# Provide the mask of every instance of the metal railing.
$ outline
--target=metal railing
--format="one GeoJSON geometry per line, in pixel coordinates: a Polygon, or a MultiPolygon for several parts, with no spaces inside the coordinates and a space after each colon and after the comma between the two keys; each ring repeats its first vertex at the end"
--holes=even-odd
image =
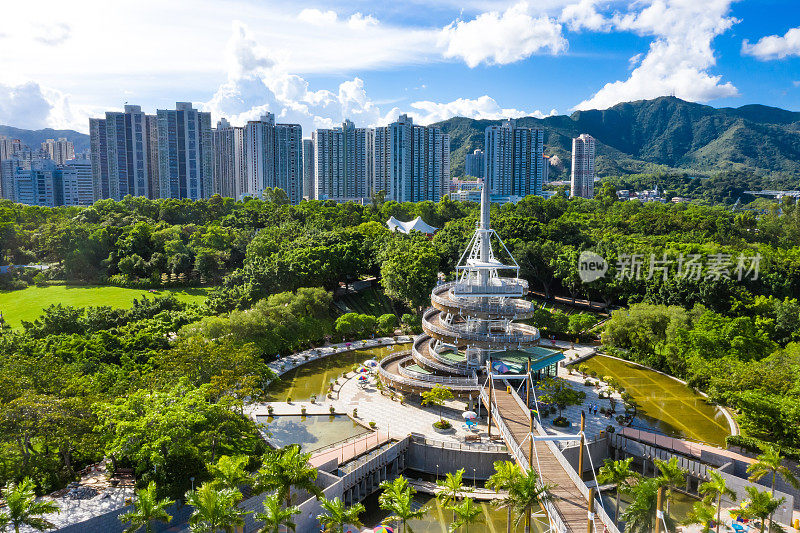
{"type": "Polygon", "coordinates": [[[475,442],[467,443],[444,441],[429,438],[420,434],[411,434],[410,438],[412,442],[438,448],[446,449],[461,450],[496,452],[508,452],[507,446],[503,444],[485,443],[475,442]]]}
{"type": "Polygon", "coordinates": [[[429,308],[423,315],[422,324],[423,330],[430,335],[438,338],[442,337],[449,342],[457,343],[467,341],[482,345],[495,346],[516,345],[536,343],[540,338],[540,334],[537,328],[521,324],[510,323],[511,333],[500,333],[472,331],[452,325],[448,328],[435,324],[430,319],[441,312],[435,308],[429,308]]]}
{"type": "MultiPolygon", "coordinates": [[[[379,374],[386,379],[392,382],[419,388],[432,388],[439,383],[436,382],[428,381],[422,381],[414,378],[410,378],[390,372],[384,368],[383,363],[379,367],[379,374]]],[[[476,379],[474,383],[452,383],[448,384],[448,387],[456,391],[474,391],[481,387],[479,386],[476,379]]]]}
{"type": "MultiPolygon", "coordinates": [[[[489,396],[485,388],[482,388],[480,394],[482,401],[490,407],[496,426],[500,431],[509,449],[516,460],[524,470],[528,470],[531,466],[523,451],[514,438],[494,403],[490,401],[489,396]]],[[[551,525],[551,532],[554,528],[557,533],[566,533],[569,531],[563,520],[561,515],[551,500],[547,499],[541,502],[549,518],[551,525]]],[[[544,483],[541,475],[538,480],[538,484],[543,485],[544,483]]]]}
{"type": "Polygon", "coordinates": [[[411,370],[403,366],[403,362],[414,359],[410,357],[402,360],[398,364],[398,370],[400,375],[407,378],[443,384],[454,385],[468,385],[478,388],[478,380],[475,374],[469,377],[441,376],[411,370]]]}
{"type": "Polygon", "coordinates": [[[518,318],[530,318],[533,314],[535,310],[535,305],[531,302],[520,299],[512,299],[508,302],[502,304],[460,299],[450,294],[456,282],[449,282],[438,286],[433,289],[431,296],[432,303],[440,305],[447,308],[455,308],[462,311],[501,316],[512,316],[518,318]]]}
{"type": "Polygon", "coordinates": [[[455,282],[452,290],[455,296],[472,296],[486,294],[497,295],[522,296],[528,292],[528,281],[518,278],[492,278],[486,284],[482,284],[466,282],[455,282]]]}
{"type": "Polygon", "coordinates": [[[594,508],[596,517],[605,527],[605,531],[608,533],[620,533],[619,529],[611,518],[606,512],[600,499],[595,497],[594,508]]]}
{"type": "Polygon", "coordinates": [[[419,338],[423,340],[415,343],[412,348],[412,357],[422,366],[429,367],[440,371],[464,375],[468,375],[470,371],[468,368],[455,365],[442,363],[423,354],[418,345],[430,346],[425,344],[432,338],[426,335],[419,338]]]}

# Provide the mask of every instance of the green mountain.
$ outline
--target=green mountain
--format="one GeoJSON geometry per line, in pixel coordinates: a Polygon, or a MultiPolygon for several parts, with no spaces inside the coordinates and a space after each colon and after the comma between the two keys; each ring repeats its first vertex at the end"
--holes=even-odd
{"type": "MultiPolygon", "coordinates": [[[[526,117],[517,120],[518,125],[541,127],[545,132],[545,154],[558,156],[563,163],[562,170],[555,172],[555,176],[568,177],[572,138],[586,132],[596,138],[596,167],[600,176],[666,171],[679,171],[706,175],[729,171],[741,171],[761,175],[780,175],[791,180],[800,174],[800,113],[761,105],[748,105],[737,108],[716,108],[671,97],[661,97],[656,99],[622,103],[605,110],[578,111],[569,116],[554,116],[541,119],[526,117]]],[[[483,148],[485,127],[502,121],[477,120],[458,117],[436,124],[451,136],[451,161],[454,176],[463,175],[464,156],[476,148],[483,148]]]]}
{"type": "Polygon", "coordinates": [[[38,148],[42,142],[48,139],[66,138],[74,143],[75,152],[81,152],[89,148],[90,144],[90,140],[88,135],[72,130],[55,130],[50,128],[39,130],[27,130],[4,125],[0,125],[0,136],[4,136],[16,139],[20,139],[23,143],[33,148],[38,148]]]}

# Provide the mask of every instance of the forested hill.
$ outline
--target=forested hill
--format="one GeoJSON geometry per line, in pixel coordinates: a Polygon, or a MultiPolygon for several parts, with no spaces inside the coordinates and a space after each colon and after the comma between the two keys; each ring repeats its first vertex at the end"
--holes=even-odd
{"type": "MultiPolygon", "coordinates": [[[[748,105],[737,108],[715,108],[670,97],[661,97],[656,99],[622,103],[605,110],[578,111],[569,116],[563,115],[538,119],[531,117],[518,119],[518,125],[542,127],[545,131],[545,154],[559,156],[563,163],[564,177],[568,173],[572,138],[582,133],[588,133],[597,139],[597,168],[600,176],[682,169],[703,174],[713,174],[732,170],[752,172],[761,175],[776,174],[795,181],[800,173],[800,113],[761,105],[748,105]]],[[[437,124],[451,136],[451,159],[454,177],[463,174],[464,155],[477,148],[483,148],[485,127],[502,122],[457,117],[437,124]]]]}
{"type": "Polygon", "coordinates": [[[0,136],[4,136],[16,139],[20,139],[23,143],[33,148],[38,148],[42,142],[48,139],[52,139],[65,138],[73,142],[74,146],[76,152],[81,152],[89,148],[90,142],[89,135],[84,134],[73,130],[56,130],[49,128],[38,130],[28,130],[4,125],[0,125],[0,136]]]}

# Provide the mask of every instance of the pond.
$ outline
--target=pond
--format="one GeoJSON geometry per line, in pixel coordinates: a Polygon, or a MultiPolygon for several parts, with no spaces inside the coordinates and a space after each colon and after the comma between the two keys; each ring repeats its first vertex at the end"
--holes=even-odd
{"type": "Polygon", "coordinates": [[[725,437],[730,434],[730,429],[726,418],[720,409],[708,403],[706,399],[686,385],[672,378],[622,360],[606,356],[598,355],[584,362],[590,371],[596,371],[598,377],[611,376],[632,395],[638,406],[638,412],[632,426],[644,430],[653,431],[674,437],[697,441],[725,448],[725,437]]]}
{"type": "Polygon", "coordinates": [[[411,349],[411,343],[409,343],[353,350],[311,361],[289,371],[281,376],[280,380],[273,383],[269,386],[267,402],[284,401],[291,397],[293,401],[308,401],[313,394],[321,398],[326,395],[330,382],[350,370],[354,364],[359,364],[369,359],[379,360],[388,354],[411,349]]]}
{"type": "Polygon", "coordinates": [[[257,416],[255,421],[259,424],[266,424],[266,430],[270,433],[266,438],[273,446],[282,447],[291,444],[299,444],[303,452],[310,452],[326,447],[343,440],[360,435],[370,433],[370,430],[358,425],[345,415],[316,415],[310,416],[286,415],[284,416],[257,416]]]}
{"type": "MultiPolygon", "coordinates": [[[[422,519],[408,521],[408,530],[417,533],[448,533],[452,518],[452,512],[446,508],[431,495],[422,493],[417,493],[414,498],[414,508],[418,509],[428,505],[428,510],[422,519]]],[[[507,521],[507,511],[503,509],[498,509],[488,501],[475,502],[482,510],[481,522],[469,526],[469,533],[498,533],[506,531],[507,521]]],[[[371,529],[381,524],[390,514],[379,507],[378,501],[379,491],[366,498],[362,503],[366,506],[366,512],[361,515],[361,521],[367,528],[371,529]]],[[[531,533],[543,533],[548,530],[546,517],[540,510],[532,523],[531,533]]],[[[512,525],[511,532],[520,533],[524,532],[524,519],[516,526],[512,525]]],[[[395,526],[394,531],[400,532],[401,528],[395,526]]],[[[389,523],[391,527],[397,525],[389,523]]]]}
{"type": "MultiPolygon", "coordinates": [[[[697,498],[681,492],[673,491],[672,498],[670,502],[669,515],[679,523],[685,520],[689,513],[692,509],[695,502],[699,501],[697,498]]],[[[602,493],[603,504],[609,517],[614,518],[614,511],[616,504],[616,493],[613,491],[602,493]]],[[[622,513],[627,509],[631,501],[630,497],[621,493],[620,502],[620,509],[622,513]]]]}

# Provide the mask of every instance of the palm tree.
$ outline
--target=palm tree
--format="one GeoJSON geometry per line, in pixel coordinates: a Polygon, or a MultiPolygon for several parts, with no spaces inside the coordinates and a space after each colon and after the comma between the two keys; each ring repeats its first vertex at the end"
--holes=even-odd
{"type": "Polygon", "coordinates": [[[215,533],[221,529],[228,533],[233,533],[236,526],[244,525],[244,512],[236,506],[241,497],[241,493],[237,490],[229,489],[216,489],[212,483],[205,482],[198,489],[189,491],[186,495],[187,503],[195,508],[189,520],[190,530],[194,533],[215,533]]]}
{"type": "Polygon", "coordinates": [[[452,506],[453,511],[456,515],[456,518],[450,526],[450,531],[453,532],[462,527],[464,527],[465,533],[468,533],[468,525],[479,523],[482,519],[482,510],[479,506],[475,504],[472,498],[467,498],[459,504],[452,506]]]}
{"type": "Polygon", "coordinates": [[[715,513],[715,509],[704,500],[704,501],[695,502],[692,511],[689,512],[683,522],[684,525],[689,525],[700,524],[702,533],[712,533],[712,530],[709,524],[714,521],[715,513]]]}
{"type": "Polygon", "coordinates": [[[767,519],[769,517],[771,529],[771,518],[774,512],[785,500],[785,498],[776,499],[768,491],[760,491],[755,487],[749,486],[744,488],[750,497],[750,503],[744,511],[744,514],[750,518],[758,518],[761,522],[760,532],[764,533],[767,519]]]}
{"type": "Polygon", "coordinates": [[[288,508],[291,506],[291,489],[293,488],[305,491],[313,495],[318,499],[322,497],[322,492],[315,484],[318,471],[308,464],[311,454],[301,454],[299,445],[294,444],[278,450],[270,450],[264,455],[262,467],[258,470],[255,488],[256,492],[276,491],[288,508]]]}
{"type": "Polygon", "coordinates": [[[503,506],[509,506],[518,515],[517,524],[525,516],[525,529],[526,533],[530,531],[531,525],[531,515],[532,509],[550,497],[548,493],[552,488],[552,486],[540,483],[538,474],[534,469],[530,469],[520,474],[518,478],[509,486],[507,499],[503,501],[503,506]]]}
{"type": "Polygon", "coordinates": [[[282,505],[282,499],[276,494],[271,494],[265,498],[263,503],[264,513],[259,513],[255,514],[255,519],[265,525],[259,531],[259,533],[279,533],[281,525],[292,531],[296,531],[296,525],[292,519],[293,515],[299,514],[301,512],[298,506],[291,506],[285,509],[282,505]]]}
{"type": "Polygon", "coordinates": [[[36,501],[35,484],[30,478],[26,477],[18,484],[9,484],[6,490],[6,510],[4,518],[0,518],[0,522],[4,521],[13,526],[15,533],[19,533],[20,526],[26,525],[38,531],[43,531],[54,528],[54,524],[43,517],[43,515],[53,513],[60,513],[60,509],[55,503],[46,501],[36,501]]]}
{"type": "Polygon", "coordinates": [[[359,528],[364,527],[359,519],[359,515],[365,511],[365,507],[360,502],[348,508],[340,498],[336,497],[332,501],[325,498],[321,499],[321,505],[326,512],[317,517],[320,522],[324,527],[324,533],[343,533],[345,525],[351,524],[359,528]]]}
{"type": "Polygon", "coordinates": [[[666,512],[669,513],[670,507],[670,502],[672,498],[674,488],[685,484],[685,471],[679,466],[677,457],[673,457],[668,461],[654,459],[654,462],[660,473],[658,477],[661,486],[665,488],[667,493],[666,512]]]}
{"type": "Polygon", "coordinates": [[[618,525],[620,513],[619,514],[620,504],[620,493],[630,487],[630,480],[639,476],[630,467],[633,457],[623,460],[614,461],[607,459],[599,470],[597,478],[599,483],[614,483],[616,486],[616,503],[614,515],[614,524],[618,525]]]}
{"type": "Polygon", "coordinates": [[[721,502],[723,497],[727,497],[733,501],[736,501],[736,494],[732,489],[728,488],[725,479],[716,471],[710,469],[709,474],[711,479],[707,482],[703,483],[699,488],[699,493],[707,499],[716,500],[716,533],[719,533],[720,525],[721,502]]]}
{"type": "MultiPolygon", "coordinates": [[[[771,473],[771,485],[770,496],[774,498],[775,486],[776,479],[778,475],[795,488],[800,488],[800,480],[792,473],[790,469],[782,464],[782,458],[778,449],[770,446],[765,446],[761,455],[757,456],[756,461],[747,468],[747,472],[750,474],[749,481],[756,482],[771,473]]],[[[769,516],[770,529],[772,524],[772,516],[769,516]]]]}
{"type": "Polygon", "coordinates": [[[152,533],[152,522],[158,521],[168,523],[173,518],[164,510],[174,502],[166,498],[159,500],[157,496],[157,490],[155,482],[151,481],[147,487],[136,491],[136,500],[134,503],[135,510],[119,516],[119,520],[124,523],[128,522],[131,524],[125,531],[125,533],[134,533],[138,531],[144,526],[146,533],[152,533]]]}
{"type": "MultiPolygon", "coordinates": [[[[473,488],[463,485],[463,477],[465,469],[458,469],[455,474],[448,472],[444,480],[437,480],[437,486],[441,489],[437,494],[437,499],[445,506],[452,507],[464,493],[473,491],[473,488]]],[[[455,521],[456,515],[454,510],[453,520],[455,521]]]]}
{"type": "Polygon", "coordinates": [[[209,466],[209,471],[213,478],[213,483],[215,487],[239,490],[239,486],[252,484],[252,480],[245,469],[245,467],[249,460],[246,456],[232,456],[223,455],[218,459],[217,463],[209,466]]]}
{"type": "Polygon", "coordinates": [[[407,531],[407,521],[422,518],[427,512],[429,508],[423,507],[414,511],[413,497],[416,492],[413,488],[409,486],[407,480],[401,476],[391,481],[383,481],[379,488],[383,491],[379,496],[379,506],[383,509],[392,513],[385,521],[390,522],[400,522],[404,533],[407,531]]]}
{"type": "MultiPolygon", "coordinates": [[[[637,484],[628,486],[626,490],[632,497],[632,502],[620,516],[625,522],[625,533],[651,533],[654,529],[654,524],[657,517],[657,495],[660,485],[658,478],[640,478],[637,484]]],[[[668,531],[674,531],[674,520],[665,515],[666,527],[668,531]]]]}
{"type": "MultiPolygon", "coordinates": [[[[517,464],[511,461],[496,461],[494,464],[495,473],[487,480],[486,486],[491,489],[496,491],[503,490],[507,491],[516,479],[520,477],[521,473],[517,464]]],[[[505,505],[507,512],[507,533],[511,533],[511,506],[505,505]]],[[[503,500],[494,500],[501,506],[503,506],[503,500]]]]}

